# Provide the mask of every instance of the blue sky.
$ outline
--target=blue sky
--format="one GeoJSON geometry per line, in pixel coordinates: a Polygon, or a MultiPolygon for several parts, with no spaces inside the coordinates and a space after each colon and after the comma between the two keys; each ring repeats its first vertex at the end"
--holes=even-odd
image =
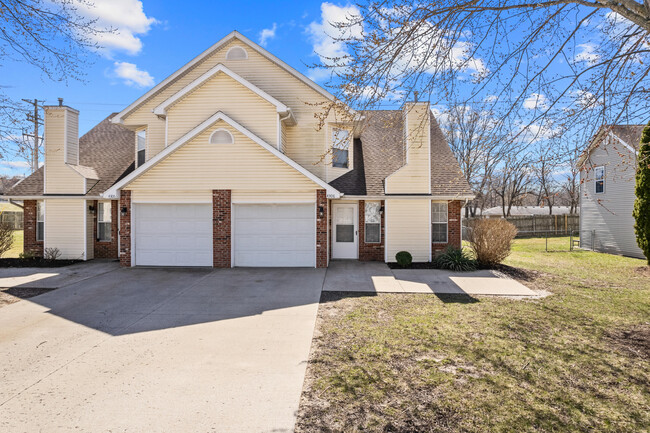
{"type": "MultiPolygon", "coordinates": [[[[119,111],[197,55],[233,30],[238,30],[255,42],[262,43],[271,52],[306,75],[314,76],[314,71],[305,65],[319,61],[315,53],[315,47],[323,48],[323,13],[345,13],[334,4],[315,1],[294,2],[290,1],[205,1],[183,2],[168,0],[95,0],[95,10],[85,12],[97,17],[100,23],[118,29],[115,34],[99,41],[105,48],[94,57],[94,63],[88,67],[85,82],[51,82],[36,69],[21,63],[4,63],[0,70],[1,82],[7,95],[16,99],[24,98],[45,100],[47,104],[56,104],[57,97],[63,97],[66,104],[80,110],[80,135],[86,132],[112,112],[119,111]]],[[[0,163],[0,174],[26,174],[26,169],[18,158],[7,155],[0,163]]]]}

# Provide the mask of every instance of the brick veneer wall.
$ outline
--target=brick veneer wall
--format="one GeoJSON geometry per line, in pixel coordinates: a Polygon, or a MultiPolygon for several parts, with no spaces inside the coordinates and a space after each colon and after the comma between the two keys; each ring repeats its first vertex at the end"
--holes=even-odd
{"type": "Polygon", "coordinates": [[[231,190],[212,190],[213,204],[213,266],[216,268],[231,268],[231,190]]]}
{"type": "MultiPolygon", "coordinates": [[[[384,212],[381,213],[380,236],[380,243],[365,243],[365,200],[360,200],[358,205],[359,213],[358,222],[359,220],[359,261],[384,261],[384,245],[385,233],[384,212]]],[[[384,207],[384,201],[381,201],[381,206],[384,207]]]]}
{"type": "Polygon", "coordinates": [[[131,191],[123,190],[120,193],[120,199],[119,203],[120,213],[122,208],[126,207],[127,210],[126,215],[120,217],[120,262],[121,266],[127,267],[131,267],[131,191]]]}
{"type": "Polygon", "coordinates": [[[437,253],[442,251],[449,246],[453,246],[457,248],[461,248],[461,201],[448,201],[448,243],[444,244],[438,243],[432,243],[432,247],[433,257],[437,253]]]}
{"type": "Polygon", "coordinates": [[[43,256],[43,241],[37,241],[36,238],[37,216],[37,200],[25,200],[23,204],[24,209],[23,216],[24,238],[24,243],[23,252],[30,252],[36,256],[41,257],[43,256]]]}
{"type": "Polygon", "coordinates": [[[317,221],[317,231],[316,235],[317,253],[316,268],[326,268],[328,265],[328,257],[329,253],[328,242],[328,214],[329,216],[328,207],[328,201],[326,197],[326,190],[321,189],[317,191],[316,215],[317,221]],[[323,207],[323,215],[321,218],[319,211],[319,207],[323,207]]]}
{"type": "Polygon", "coordinates": [[[93,219],[94,227],[93,231],[94,241],[94,258],[118,258],[119,254],[118,249],[118,212],[119,202],[116,200],[111,200],[111,241],[98,241],[98,201],[94,201],[93,205],[95,209],[95,213],[93,219]]]}

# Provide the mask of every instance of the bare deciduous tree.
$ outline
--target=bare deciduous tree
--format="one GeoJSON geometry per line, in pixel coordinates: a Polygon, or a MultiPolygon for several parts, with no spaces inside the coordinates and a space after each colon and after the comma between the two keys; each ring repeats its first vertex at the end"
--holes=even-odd
{"type": "MultiPolygon", "coordinates": [[[[41,71],[46,78],[53,81],[78,80],[82,79],[93,52],[99,48],[96,42],[98,34],[114,31],[110,29],[97,28],[96,21],[85,16],[78,11],[81,6],[92,7],[92,2],[85,0],[0,0],[0,63],[0,69],[7,61],[24,63],[41,71]]],[[[21,101],[8,97],[5,90],[12,83],[0,82],[0,144],[12,141],[19,146],[21,145],[26,108],[21,101]]],[[[6,153],[8,149],[0,147],[0,153],[6,153]]]]}

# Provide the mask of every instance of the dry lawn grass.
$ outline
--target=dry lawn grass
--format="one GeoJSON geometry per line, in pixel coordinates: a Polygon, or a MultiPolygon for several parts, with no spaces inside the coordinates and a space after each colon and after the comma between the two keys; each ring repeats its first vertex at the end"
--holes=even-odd
{"type": "MultiPolygon", "coordinates": [[[[402,294],[371,296],[324,293],[297,425],[298,432],[378,431],[383,432],[557,432],[580,431],[617,432],[647,432],[650,425],[650,359],[648,352],[650,333],[650,278],[637,270],[643,261],[585,251],[545,253],[543,239],[517,240],[507,265],[522,270],[514,274],[530,287],[553,292],[548,298],[522,301],[490,297],[473,298],[402,294]]],[[[568,238],[552,240],[554,249],[568,249],[568,238]]]]}

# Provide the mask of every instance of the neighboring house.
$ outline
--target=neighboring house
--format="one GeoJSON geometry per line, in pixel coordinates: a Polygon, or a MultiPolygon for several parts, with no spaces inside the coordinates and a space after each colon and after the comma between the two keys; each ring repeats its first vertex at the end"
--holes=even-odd
{"type": "Polygon", "coordinates": [[[45,166],[7,194],[25,202],[25,248],[42,254],[43,248],[60,248],[63,258],[119,257],[123,266],[283,266],[326,267],[331,259],[348,259],[394,261],[396,252],[407,249],[416,261],[431,261],[432,254],[450,245],[460,246],[461,206],[474,196],[426,103],[407,103],[402,110],[353,113],[353,122],[331,113],[318,128],[322,104],[334,99],[331,94],[238,32],[233,32],[171,75],[118,114],[112,115],[78,140],[78,110],[62,105],[45,107],[45,166]]]}
{"type": "MultiPolygon", "coordinates": [[[[523,216],[542,215],[549,216],[549,208],[546,206],[543,207],[539,206],[513,206],[510,210],[511,216],[523,216]]],[[[499,218],[503,216],[503,212],[502,207],[498,206],[486,209],[479,213],[481,216],[493,218],[499,218]]],[[[570,215],[570,207],[566,206],[552,206],[553,215],[570,215]]]]}
{"type": "Polygon", "coordinates": [[[637,165],[636,159],[643,125],[614,125],[601,128],[592,140],[578,162],[581,170],[580,221],[581,248],[641,258],[645,255],[637,245],[634,229],[634,219],[632,215],[635,198],[635,176],[637,165]]]}

